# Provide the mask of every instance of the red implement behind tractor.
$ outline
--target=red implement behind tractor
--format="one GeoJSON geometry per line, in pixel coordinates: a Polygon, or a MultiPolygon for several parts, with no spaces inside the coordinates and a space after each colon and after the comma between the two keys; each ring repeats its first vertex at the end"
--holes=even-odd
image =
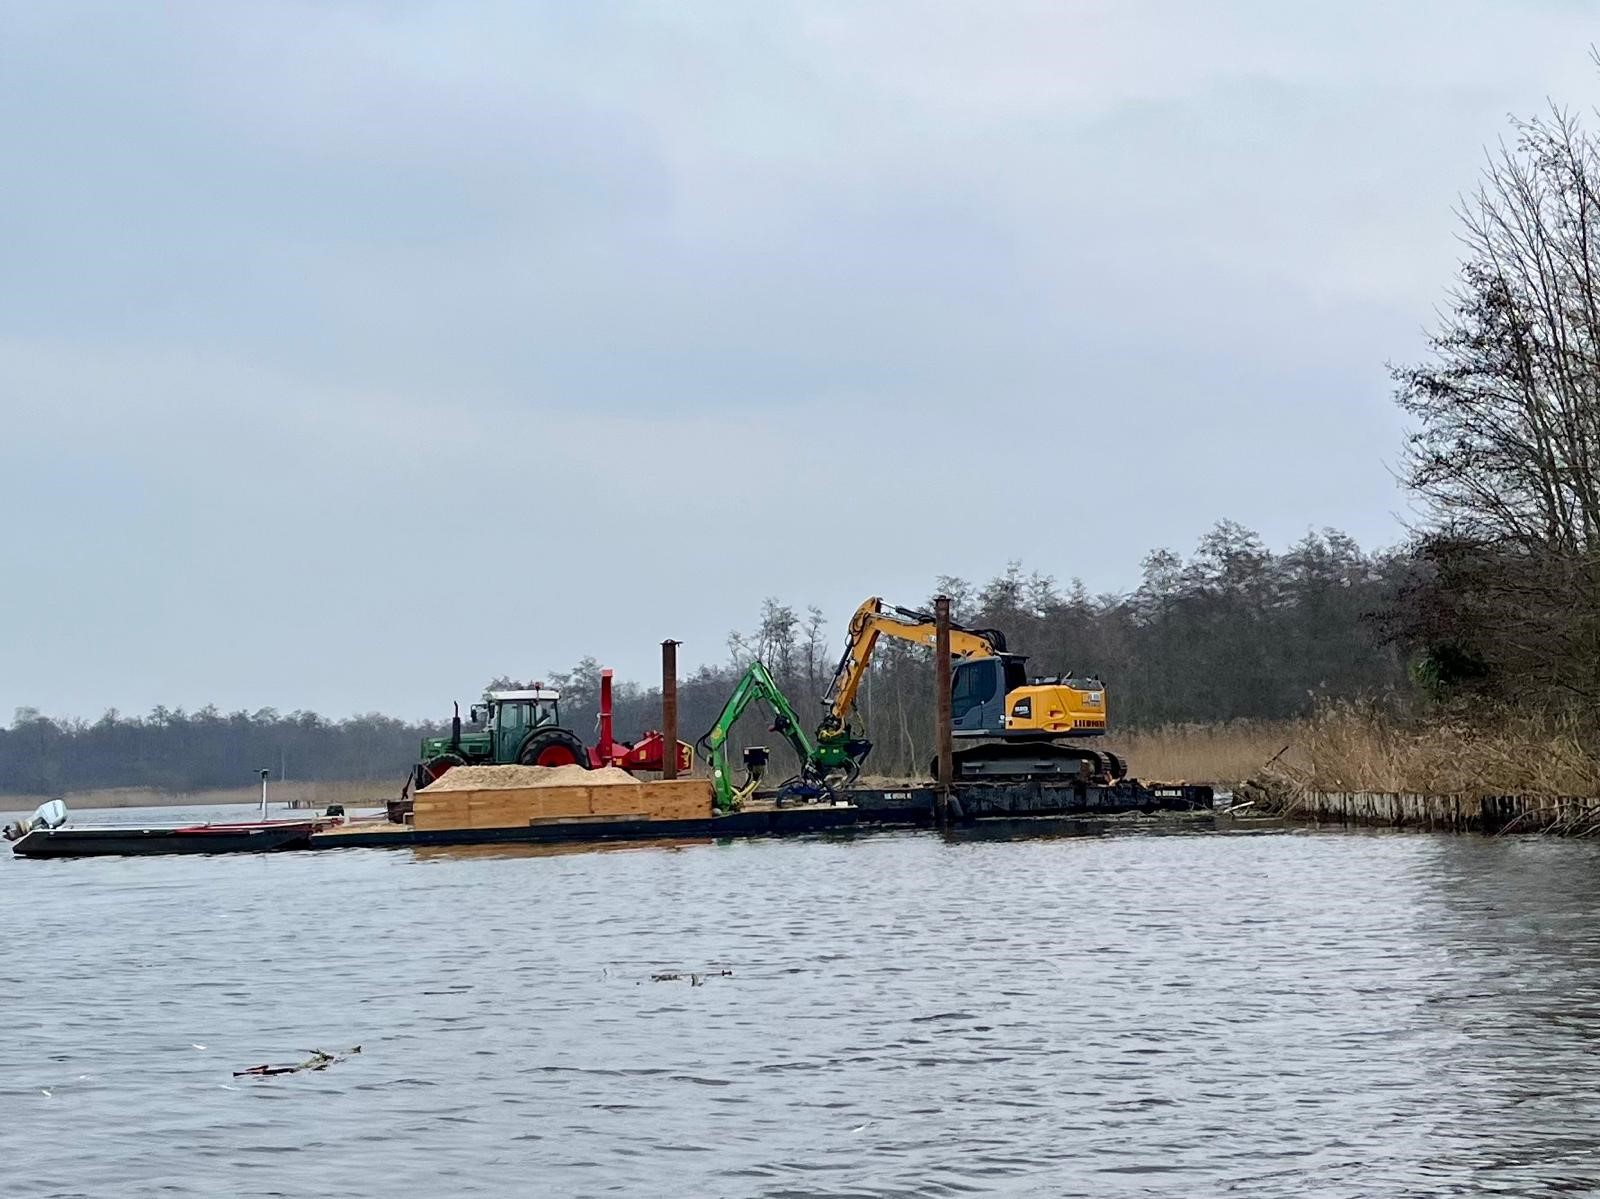
{"type": "MultiPolygon", "coordinates": [[[[648,730],[638,741],[631,744],[613,740],[613,704],[612,695],[613,671],[607,667],[601,671],[600,682],[598,739],[596,745],[588,749],[588,765],[593,769],[608,766],[617,766],[628,771],[659,772],[663,769],[665,738],[659,730],[648,730]]],[[[692,767],[694,755],[691,745],[680,741],[678,745],[678,773],[687,774],[692,767]]]]}

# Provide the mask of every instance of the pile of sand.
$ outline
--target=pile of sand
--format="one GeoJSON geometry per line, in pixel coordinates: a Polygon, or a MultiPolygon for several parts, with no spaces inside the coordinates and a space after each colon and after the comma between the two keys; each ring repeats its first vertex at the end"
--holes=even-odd
{"type": "Polygon", "coordinates": [[[551,767],[524,765],[503,765],[457,766],[421,791],[427,793],[557,786],[566,786],[639,784],[640,780],[618,767],[608,767],[592,770],[574,764],[551,767]]]}

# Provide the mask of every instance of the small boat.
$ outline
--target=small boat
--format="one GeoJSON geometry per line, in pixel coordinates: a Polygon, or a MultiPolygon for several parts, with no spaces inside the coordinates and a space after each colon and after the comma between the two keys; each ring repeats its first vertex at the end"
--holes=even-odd
{"type": "Polygon", "coordinates": [[[20,857],[51,858],[98,856],[135,856],[181,854],[259,853],[309,847],[311,835],[329,822],[317,819],[300,821],[276,821],[263,824],[198,825],[178,827],[100,826],[31,829],[12,844],[13,853],[20,857]]]}
{"type": "Polygon", "coordinates": [[[6,828],[4,834],[16,856],[36,858],[186,854],[251,853],[309,848],[312,833],[340,822],[341,818],[321,816],[292,819],[158,826],[116,825],[66,826],[66,809],[58,800],[39,808],[33,817],[6,828]]]}

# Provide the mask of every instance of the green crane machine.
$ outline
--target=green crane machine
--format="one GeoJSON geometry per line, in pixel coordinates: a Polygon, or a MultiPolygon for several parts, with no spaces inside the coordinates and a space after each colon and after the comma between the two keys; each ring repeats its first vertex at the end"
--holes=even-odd
{"type": "Polygon", "coordinates": [[[761,783],[768,757],[767,747],[751,746],[744,751],[745,778],[736,786],[730,775],[726,743],[734,724],[750,704],[763,701],[773,712],[771,729],[786,738],[800,762],[800,773],[780,787],[779,804],[787,799],[812,800],[832,797],[836,788],[847,786],[859,776],[861,765],[872,744],[864,739],[847,739],[820,746],[812,741],[765,665],[755,659],[740,678],[712,728],[697,742],[711,766],[715,807],[720,812],[736,811],[761,783]]]}

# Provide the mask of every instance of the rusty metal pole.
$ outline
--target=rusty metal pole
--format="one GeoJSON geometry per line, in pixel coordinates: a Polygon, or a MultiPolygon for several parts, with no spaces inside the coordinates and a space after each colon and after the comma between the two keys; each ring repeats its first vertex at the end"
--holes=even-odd
{"type": "Polygon", "coordinates": [[[952,679],[950,659],[950,598],[941,594],[935,600],[936,643],[935,648],[935,669],[938,820],[943,825],[947,819],[953,772],[952,723],[952,679]]]}
{"type": "Polygon", "coordinates": [[[676,648],[680,642],[668,639],[662,642],[662,722],[663,750],[662,754],[663,780],[677,779],[678,759],[678,733],[676,648]]]}

